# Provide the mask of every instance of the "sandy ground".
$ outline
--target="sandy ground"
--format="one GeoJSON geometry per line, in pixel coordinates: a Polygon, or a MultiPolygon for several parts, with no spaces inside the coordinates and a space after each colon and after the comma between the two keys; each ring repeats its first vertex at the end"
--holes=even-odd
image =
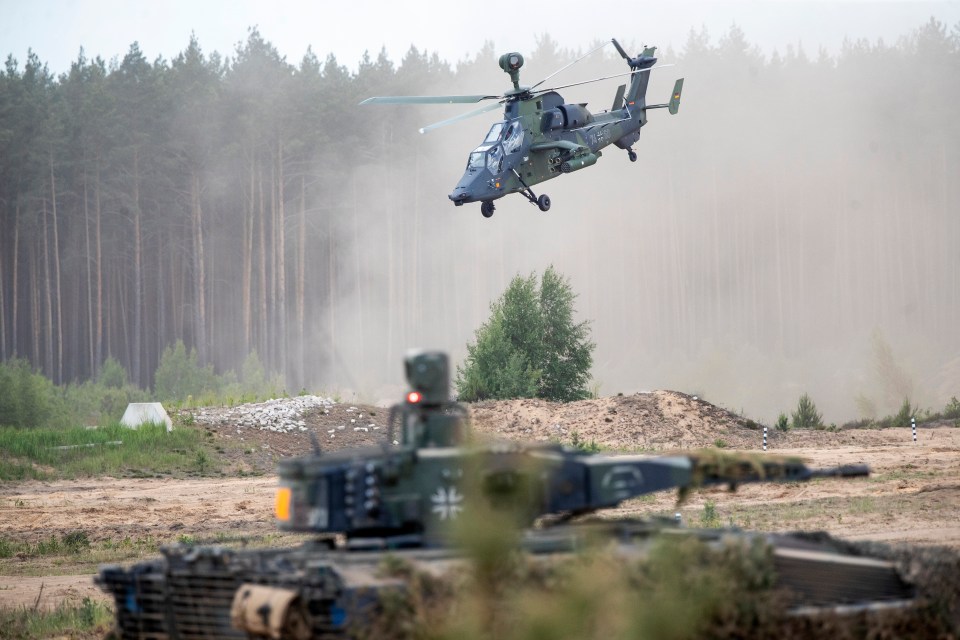
{"type": "MultiPolygon", "coordinates": [[[[679,507],[672,492],[634,500],[604,515],[610,517],[681,514],[689,526],[700,526],[706,505],[711,502],[722,524],[769,531],[823,530],[840,537],[960,548],[960,427],[940,426],[920,429],[919,442],[914,445],[909,429],[824,431],[768,433],[769,454],[798,456],[817,468],[852,463],[871,465],[872,478],[849,480],[825,479],[803,484],[745,485],[734,494],[720,489],[701,490],[679,507]]],[[[183,539],[241,544],[245,537],[277,542],[272,514],[275,477],[268,474],[259,477],[216,479],[104,479],[6,484],[0,488],[0,539],[33,542],[83,530],[94,548],[135,542],[148,558],[160,544],[183,539]]],[[[753,424],[708,403],[675,392],[655,392],[558,405],[529,399],[472,406],[477,431],[497,438],[570,441],[574,434],[616,450],[653,451],[716,446],[754,452],[761,447],[761,432],[753,424]]],[[[95,563],[76,567],[65,561],[15,557],[0,561],[0,606],[51,606],[88,597],[107,599],[91,582],[95,563]]],[[[309,435],[288,436],[249,429],[240,432],[231,424],[210,424],[219,437],[235,439],[274,455],[263,458],[266,465],[277,455],[301,454],[310,449],[309,435]]],[[[370,443],[384,435],[354,433],[348,426],[330,438],[328,432],[350,419],[333,411],[329,416],[310,416],[307,423],[319,436],[328,435],[323,448],[370,443]]],[[[355,411],[381,411],[377,418],[384,422],[384,411],[362,406],[355,411]]]]}

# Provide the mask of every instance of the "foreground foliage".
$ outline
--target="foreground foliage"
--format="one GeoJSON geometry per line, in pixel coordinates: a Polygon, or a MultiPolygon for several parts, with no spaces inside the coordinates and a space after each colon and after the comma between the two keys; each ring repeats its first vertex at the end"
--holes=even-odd
{"type": "MultiPolygon", "coordinates": [[[[776,588],[772,551],[761,540],[733,539],[709,544],[693,537],[667,535],[652,539],[645,553],[627,556],[607,539],[597,539],[572,555],[534,557],[519,550],[520,529],[512,515],[474,501],[455,524],[455,536],[469,559],[465,566],[437,575],[391,555],[381,564],[381,574],[401,578],[410,589],[386,595],[381,612],[351,631],[358,637],[385,639],[418,638],[485,640],[592,639],[841,637],[951,637],[959,630],[960,556],[950,550],[923,549],[917,552],[923,568],[914,567],[911,578],[916,580],[922,596],[917,608],[846,615],[793,616],[788,613],[790,595],[776,588]]],[[[866,552],[909,565],[910,552],[866,544],[866,552]]],[[[857,553],[856,545],[850,544],[850,553],[857,553]]]]}

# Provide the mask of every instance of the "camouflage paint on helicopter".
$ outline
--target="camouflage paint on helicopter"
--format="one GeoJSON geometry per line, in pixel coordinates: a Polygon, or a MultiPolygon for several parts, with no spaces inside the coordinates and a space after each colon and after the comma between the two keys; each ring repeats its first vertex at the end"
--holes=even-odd
{"type": "Polygon", "coordinates": [[[655,47],[647,47],[638,57],[629,57],[616,40],[611,40],[632,71],[548,89],[536,89],[546,80],[593,53],[595,49],[531,87],[520,87],[519,70],[525,61],[519,53],[508,53],[500,57],[499,66],[510,75],[514,88],[501,95],[410,96],[369,98],[360,104],[428,104],[473,103],[489,100],[498,101],[470,112],[421,128],[421,133],[504,106],[504,120],[494,124],[480,145],[469,155],[465,172],[449,197],[456,206],[479,201],[484,218],[494,215],[494,201],[512,193],[520,193],[543,211],[548,211],[552,202],[546,194],[537,195],[530,189],[533,185],[595,164],[602,154],[600,150],[611,144],[627,151],[630,161],[636,161],[637,155],[631,146],[638,141],[640,129],[647,123],[647,109],[667,108],[671,114],[677,114],[684,79],[676,81],[670,101],[666,104],[646,105],[646,94],[650,72],[656,62],[655,47]],[[619,86],[610,110],[595,115],[583,104],[565,103],[563,97],[555,90],[628,75],[631,83],[619,86]]]}

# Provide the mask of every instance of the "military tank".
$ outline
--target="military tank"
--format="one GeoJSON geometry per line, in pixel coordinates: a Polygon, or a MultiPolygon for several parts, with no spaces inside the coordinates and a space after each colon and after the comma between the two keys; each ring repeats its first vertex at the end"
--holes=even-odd
{"type": "Polygon", "coordinates": [[[648,493],[674,489],[682,494],[698,487],[763,482],[803,481],[825,477],[854,478],[869,475],[866,465],[813,470],[797,460],[707,452],[667,456],[590,454],[558,444],[474,443],[464,407],[450,399],[448,359],[444,353],[419,351],[408,354],[404,369],[411,388],[404,401],[391,409],[387,438],[378,446],[324,453],[315,439],[312,454],[279,461],[275,514],[280,529],[315,534],[300,547],[262,550],[176,545],[161,548],[162,558],[127,567],[103,566],[95,581],[115,598],[118,634],[123,638],[348,637],[373,617],[384,594],[406,590],[403,579],[384,575],[378,568],[387,555],[422,566],[445,565],[462,558],[452,527],[481,501],[485,508],[510,512],[524,529],[518,543],[527,554],[561,556],[581,548],[587,538],[615,540],[622,549],[644,550],[650,539],[667,531],[717,545],[731,536],[763,544],[772,555],[778,585],[790,593],[792,612],[856,610],[908,606],[915,590],[903,580],[892,562],[853,553],[823,536],[749,533],[733,529],[689,529],[674,518],[654,521],[589,519],[584,516],[648,493]]]}

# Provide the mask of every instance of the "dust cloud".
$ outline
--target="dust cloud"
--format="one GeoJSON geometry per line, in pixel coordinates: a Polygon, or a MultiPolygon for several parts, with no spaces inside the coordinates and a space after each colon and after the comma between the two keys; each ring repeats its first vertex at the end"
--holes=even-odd
{"type": "MultiPolygon", "coordinates": [[[[593,374],[601,395],[667,388],[691,392],[765,422],[793,409],[801,393],[810,393],[829,423],[859,418],[857,398],[868,398],[884,416],[903,402],[885,383],[875,355],[878,340],[913,386],[912,404],[936,410],[960,391],[960,216],[956,215],[960,194],[960,131],[949,107],[960,95],[956,44],[949,53],[944,28],[927,25],[905,35],[897,45],[850,43],[835,57],[791,47],[772,54],[759,51],[736,26],[723,34],[692,33],[687,43],[660,52],[662,61],[677,65],[653,73],[647,101],[665,102],[676,77],[686,77],[680,114],[653,111],[636,147],[640,161],[631,164],[623,151],[609,146],[597,166],[535,186],[552,197],[553,209],[544,214],[517,194],[498,201],[493,219],[483,219],[476,204],[455,209],[446,197],[461,175],[468,154],[498,117],[496,112],[420,136],[416,128],[458,113],[444,107],[387,107],[369,114],[384,144],[352,171],[339,221],[336,296],[325,317],[313,318],[310,352],[331,354],[332,370],[311,372],[315,384],[340,384],[375,402],[401,384],[401,356],[408,347],[446,349],[457,363],[511,277],[553,267],[571,279],[580,318],[591,320],[596,347],[593,374]]],[[[425,92],[499,92],[509,87],[492,50],[481,53],[470,70],[425,92]]],[[[531,84],[571,58],[548,41],[527,56],[520,82],[531,84]]],[[[617,81],[560,91],[567,102],[586,102],[594,113],[610,107],[617,81]]],[[[565,73],[557,83],[627,70],[610,50],[565,73]]]]}

